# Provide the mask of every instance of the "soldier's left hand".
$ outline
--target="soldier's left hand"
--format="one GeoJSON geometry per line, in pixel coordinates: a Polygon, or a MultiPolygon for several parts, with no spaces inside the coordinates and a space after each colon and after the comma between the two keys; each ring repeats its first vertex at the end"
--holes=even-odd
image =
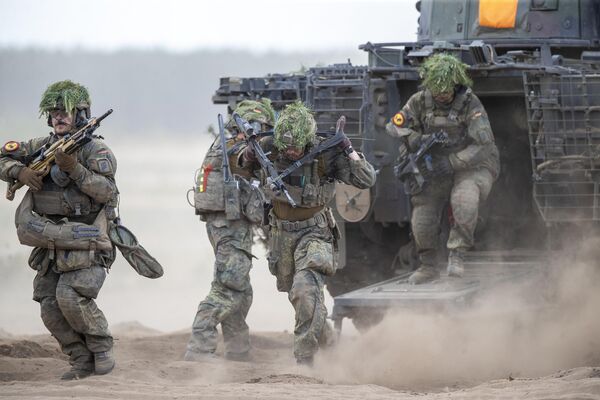
{"type": "Polygon", "coordinates": [[[77,153],[69,154],[65,153],[62,149],[57,149],[55,156],[55,161],[59,168],[66,173],[70,173],[74,171],[78,163],[77,158],[77,153]]]}
{"type": "Polygon", "coordinates": [[[352,148],[352,144],[350,140],[346,135],[346,134],[342,132],[343,139],[342,140],[338,145],[342,150],[347,151],[348,148],[352,148]]]}
{"type": "Polygon", "coordinates": [[[352,144],[350,140],[346,135],[346,134],[342,132],[343,138],[341,142],[338,145],[349,158],[353,160],[360,160],[360,156],[355,152],[352,146],[352,144]]]}

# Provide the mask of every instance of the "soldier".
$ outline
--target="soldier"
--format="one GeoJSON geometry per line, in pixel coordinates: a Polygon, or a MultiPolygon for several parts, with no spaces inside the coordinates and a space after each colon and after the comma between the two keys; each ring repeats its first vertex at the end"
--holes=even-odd
{"type": "MultiPolygon", "coordinates": [[[[199,305],[192,327],[192,333],[184,357],[185,361],[199,361],[213,357],[217,346],[217,325],[221,324],[225,347],[225,357],[230,360],[247,361],[250,356],[249,330],[245,320],[252,302],[253,295],[249,274],[252,264],[251,248],[253,241],[251,215],[243,216],[238,219],[229,219],[225,212],[222,167],[223,162],[220,139],[218,136],[208,151],[202,165],[199,188],[195,196],[197,210],[202,220],[206,222],[207,234],[215,252],[214,277],[209,294],[199,305]]],[[[252,123],[260,124],[260,131],[271,129],[274,124],[275,114],[268,99],[258,101],[244,100],[237,106],[236,112],[252,123]]],[[[246,145],[243,134],[239,133],[231,120],[227,128],[235,135],[226,142],[228,150],[231,173],[246,178],[250,178],[250,173],[240,167],[240,155],[246,145]]],[[[259,202],[258,214],[263,215],[263,203],[259,202]]],[[[244,207],[244,211],[249,214],[248,207],[244,207]]]]}
{"type": "Polygon", "coordinates": [[[467,66],[452,55],[441,53],[432,56],[425,61],[420,70],[424,89],[414,94],[388,124],[386,130],[391,136],[402,138],[400,153],[415,152],[424,138],[443,129],[449,136],[448,144],[432,148],[430,165],[423,164],[420,168],[427,180],[423,190],[411,196],[412,210],[411,224],[420,263],[419,267],[409,278],[409,283],[418,284],[437,279],[440,273],[436,265],[440,220],[444,208],[450,202],[454,221],[447,243],[448,253],[447,273],[454,277],[462,277],[464,272],[464,253],[474,245],[474,231],[477,225],[479,205],[486,199],[499,172],[499,156],[486,112],[477,96],[469,89],[472,83],[467,74],[467,66]]]}
{"type": "MultiPolygon", "coordinates": [[[[18,181],[29,187],[16,215],[18,234],[32,235],[43,234],[29,228],[37,226],[18,223],[22,218],[37,215],[37,222],[51,224],[60,222],[66,232],[69,225],[78,223],[91,234],[98,225],[106,238],[106,225],[109,218],[114,218],[118,192],[114,177],[117,165],[114,155],[101,138],[97,136],[72,155],[57,150],[55,163],[47,175],[33,170],[26,165],[28,157],[47,144],[52,143],[73,132],[90,116],[90,99],[87,89],[81,85],[67,80],[54,83],[44,92],[40,105],[40,111],[53,131],[49,136],[37,138],[24,142],[9,141],[2,147],[0,158],[0,179],[13,183],[18,181]]],[[[29,266],[38,272],[34,280],[33,299],[40,303],[43,323],[59,343],[63,352],[69,356],[71,369],[62,375],[62,379],[68,380],[84,378],[94,373],[100,375],[109,373],[115,365],[112,353],[113,340],[105,317],[94,301],[103,285],[107,270],[114,261],[115,251],[112,245],[96,248],[97,243],[83,237],[71,240],[72,249],[60,247],[51,240],[41,240],[48,245],[34,248],[29,259],[29,266]],[[86,250],[81,250],[80,243],[88,243],[90,247],[86,250]]]]}
{"type": "MultiPolygon", "coordinates": [[[[278,290],[286,293],[295,310],[295,329],[294,354],[298,363],[311,365],[320,344],[328,344],[333,338],[331,329],[326,321],[327,311],[325,306],[323,289],[325,277],[335,274],[334,252],[337,229],[333,215],[327,205],[334,196],[334,181],[338,180],[360,188],[369,188],[375,184],[375,171],[362,155],[353,150],[347,136],[341,144],[322,152],[296,169],[284,179],[289,194],[297,206],[292,207],[283,193],[277,193],[267,187],[265,195],[271,199],[272,207],[269,217],[270,223],[270,236],[268,260],[270,272],[276,277],[278,290]]],[[[298,102],[287,106],[282,112],[276,123],[273,136],[261,139],[261,146],[269,156],[278,172],[282,171],[305,154],[317,148],[323,139],[316,136],[316,123],[309,108],[298,102]]],[[[244,153],[244,166],[252,171],[258,169],[259,165],[252,148],[248,147],[244,153]]]]}

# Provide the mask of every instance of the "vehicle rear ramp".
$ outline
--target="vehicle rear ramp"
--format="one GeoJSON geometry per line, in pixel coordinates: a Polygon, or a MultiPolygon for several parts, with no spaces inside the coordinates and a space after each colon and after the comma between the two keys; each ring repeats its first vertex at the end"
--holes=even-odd
{"type": "Polygon", "coordinates": [[[504,285],[532,282],[540,282],[543,278],[543,272],[549,259],[548,252],[530,251],[480,251],[467,253],[465,260],[465,275],[461,278],[449,277],[445,271],[444,265],[440,265],[441,274],[440,278],[426,284],[412,285],[407,282],[411,272],[407,271],[391,279],[343,294],[335,297],[332,316],[337,331],[341,331],[343,318],[357,318],[375,323],[382,319],[386,312],[392,310],[459,310],[468,306],[480,296],[504,285]]]}

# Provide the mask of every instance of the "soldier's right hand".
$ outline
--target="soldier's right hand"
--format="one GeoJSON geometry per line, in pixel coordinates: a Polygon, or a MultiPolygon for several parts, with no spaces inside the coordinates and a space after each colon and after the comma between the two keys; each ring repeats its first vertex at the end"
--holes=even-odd
{"type": "Polygon", "coordinates": [[[36,171],[28,167],[23,167],[19,173],[17,178],[20,182],[29,187],[34,191],[39,191],[42,187],[42,182],[44,171],[36,171]]]}

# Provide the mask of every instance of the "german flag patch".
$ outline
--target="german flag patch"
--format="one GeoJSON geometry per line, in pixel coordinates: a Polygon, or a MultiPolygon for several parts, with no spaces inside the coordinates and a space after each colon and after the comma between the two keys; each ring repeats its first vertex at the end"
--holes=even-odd
{"type": "Polygon", "coordinates": [[[13,152],[19,149],[20,145],[19,142],[13,141],[9,141],[3,146],[3,150],[6,152],[13,152]]]}
{"type": "Polygon", "coordinates": [[[404,115],[402,112],[398,112],[392,117],[392,121],[394,125],[398,127],[402,127],[404,124],[406,120],[404,115]]]}

